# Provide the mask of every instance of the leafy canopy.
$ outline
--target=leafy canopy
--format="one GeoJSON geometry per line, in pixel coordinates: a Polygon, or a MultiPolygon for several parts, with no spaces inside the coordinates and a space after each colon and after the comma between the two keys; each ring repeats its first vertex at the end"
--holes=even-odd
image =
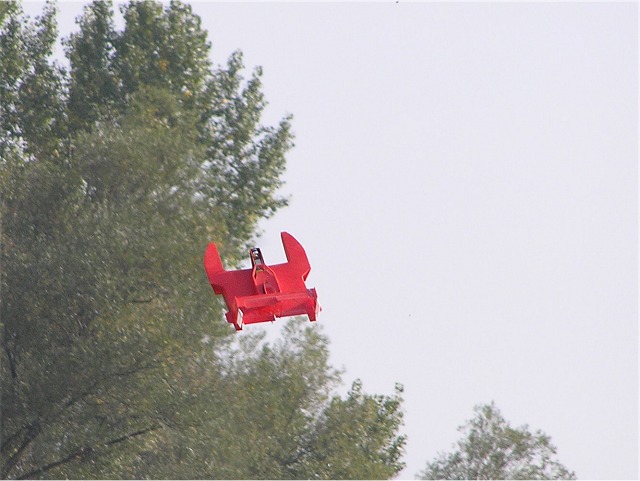
{"type": "Polygon", "coordinates": [[[532,433],[527,426],[512,428],[493,403],[486,405],[480,405],[475,408],[475,416],[458,430],[464,435],[457,443],[455,450],[447,454],[441,454],[435,459],[427,463],[426,468],[419,475],[419,479],[575,479],[575,474],[567,469],[555,459],[556,449],[551,443],[550,437],[540,431],[532,433]]]}
{"type": "Polygon", "coordinates": [[[328,339],[314,326],[292,321],[280,342],[272,346],[246,334],[237,351],[201,267],[205,244],[216,240],[228,265],[236,265],[256,236],[257,222],[287,204],[277,194],[292,138],[289,116],[273,127],[260,124],[265,106],[259,68],[245,81],[241,53],[235,52],[224,67],[212,66],[207,35],[189,6],[181,3],[133,2],[121,6],[126,24],[121,32],[114,29],[112,2],[97,1],[87,5],[78,21],[79,30],[64,41],[71,68],[67,72],[49,60],[57,36],[54,4],[49,3],[35,22],[24,16],[18,2],[0,2],[0,365],[0,473],[3,478],[388,478],[400,472],[403,451],[401,395],[367,395],[357,383],[345,400],[333,394],[340,376],[328,363],[328,339]]]}

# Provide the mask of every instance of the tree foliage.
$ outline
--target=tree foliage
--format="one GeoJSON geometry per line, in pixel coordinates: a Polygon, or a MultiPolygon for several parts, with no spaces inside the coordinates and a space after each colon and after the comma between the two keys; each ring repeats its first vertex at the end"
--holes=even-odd
{"type": "Polygon", "coordinates": [[[552,444],[550,437],[538,430],[533,434],[527,426],[512,428],[493,403],[486,405],[480,405],[475,408],[475,417],[458,429],[464,435],[458,442],[455,450],[447,454],[441,454],[435,459],[427,463],[426,469],[419,474],[419,479],[575,479],[575,474],[566,468],[555,459],[556,449],[552,444]]]}
{"type": "MultiPolygon", "coordinates": [[[[318,329],[302,319],[294,319],[285,326],[282,338],[273,344],[264,343],[257,336],[244,336],[238,349],[225,355],[223,375],[204,383],[198,402],[207,407],[209,415],[202,423],[186,431],[164,431],[165,435],[175,437],[170,449],[151,463],[160,473],[204,479],[386,479],[397,475],[404,466],[401,460],[405,439],[398,432],[402,419],[402,400],[399,389],[393,396],[369,395],[364,393],[360,383],[356,382],[345,399],[332,393],[340,381],[340,374],[329,365],[328,339],[318,329]]],[[[138,473],[126,473],[135,478],[138,473]]]]}
{"type": "Polygon", "coordinates": [[[226,68],[213,68],[209,59],[210,45],[199,18],[193,14],[189,5],[172,0],[167,8],[156,2],[132,2],[121,7],[126,26],[122,32],[115,32],[111,2],[96,2],[86,7],[84,16],[79,20],[80,30],[67,40],[67,52],[71,65],[68,109],[71,131],[91,129],[97,119],[114,117],[128,110],[132,94],[144,87],[162,89],[173,95],[178,103],[197,117],[195,128],[197,139],[203,150],[197,182],[199,191],[217,211],[224,222],[229,245],[239,245],[244,251],[252,242],[258,220],[269,216],[288,202],[277,195],[285,163],[285,154],[293,145],[290,118],[285,116],[277,127],[265,126],[260,123],[262,113],[267,104],[261,91],[261,69],[257,68],[246,82],[242,74],[243,65],[241,52],[235,52],[228,61],[226,68]]]}
{"type": "Polygon", "coordinates": [[[70,66],[67,72],[49,60],[56,38],[55,5],[49,3],[35,22],[24,16],[19,2],[0,2],[0,150],[0,380],[1,384],[0,465],[2,478],[280,478],[391,477],[400,471],[404,440],[398,433],[402,421],[401,396],[367,395],[357,383],[345,400],[333,394],[340,376],[328,363],[328,341],[318,329],[291,323],[278,343],[271,345],[246,334],[237,350],[202,269],[202,254],[208,241],[216,240],[227,263],[235,265],[255,238],[257,222],[287,204],[277,194],[292,138],[288,116],[276,126],[262,126],[261,115],[266,106],[258,69],[245,81],[241,53],[235,52],[224,67],[212,66],[207,35],[189,6],[181,3],[131,2],[121,7],[126,22],[122,31],[115,30],[111,1],[88,4],[78,22],[79,30],[64,41],[70,66]]]}
{"type": "Polygon", "coordinates": [[[57,35],[54,6],[48,3],[40,16],[33,21],[23,18],[21,6],[14,2],[0,2],[0,132],[0,160],[5,162],[19,151],[34,154],[47,152],[48,155],[57,155],[57,149],[60,145],[62,129],[63,102],[59,94],[62,87],[61,71],[59,67],[50,63],[48,59],[51,54],[57,35]]]}

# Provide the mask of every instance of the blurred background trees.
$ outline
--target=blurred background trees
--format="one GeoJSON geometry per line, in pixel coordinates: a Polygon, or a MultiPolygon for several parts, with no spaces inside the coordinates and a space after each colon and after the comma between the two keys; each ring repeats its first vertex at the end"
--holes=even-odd
{"type": "Polygon", "coordinates": [[[451,453],[441,454],[435,459],[427,463],[425,470],[418,474],[420,479],[576,479],[575,474],[562,465],[556,458],[556,449],[551,442],[550,437],[538,430],[533,434],[527,426],[512,428],[495,405],[495,403],[475,406],[475,416],[458,429],[462,435],[455,449],[451,453]]]}
{"type": "Polygon", "coordinates": [[[132,2],[122,6],[124,29],[115,30],[112,2],[91,2],[78,20],[78,31],[64,41],[69,69],[50,60],[57,35],[54,4],[48,4],[36,20],[25,17],[18,2],[0,2],[0,272],[1,384],[1,473],[3,478],[388,478],[401,471],[404,439],[399,433],[402,417],[401,388],[392,396],[368,395],[358,383],[344,399],[334,394],[341,376],[328,363],[328,341],[318,327],[289,322],[283,339],[273,346],[246,332],[237,348],[205,277],[201,258],[208,241],[217,241],[227,263],[236,266],[256,237],[257,222],[287,204],[277,193],[293,139],[288,116],[274,127],[260,124],[265,105],[258,68],[245,80],[241,52],[234,53],[225,67],[213,67],[206,33],[188,5],[175,1],[165,5],[153,2],[132,2]]]}

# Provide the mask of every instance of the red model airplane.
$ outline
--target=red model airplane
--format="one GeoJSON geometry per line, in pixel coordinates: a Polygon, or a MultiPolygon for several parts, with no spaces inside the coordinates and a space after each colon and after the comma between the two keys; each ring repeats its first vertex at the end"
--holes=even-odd
{"type": "Polygon", "coordinates": [[[265,265],[260,248],[250,249],[250,256],[253,267],[249,269],[226,271],[223,266],[215,243],[210,243],[205,252],[204,264],[207,275],[215,293],[223,295],[228,310],[226,320],[233,325],[237,331],[242,330],[242,325],[269,321],[273,322],[275,318],[306,314],[310,321],[314,321],[321,309],[317,301],[317,294],[315,288],[307,289],[305,281],[310,271],[310,265],[304,249],[296,239],[286,232],[282,232],[281,237],[287,259],[286,263],[269,266],[265,265]]]}

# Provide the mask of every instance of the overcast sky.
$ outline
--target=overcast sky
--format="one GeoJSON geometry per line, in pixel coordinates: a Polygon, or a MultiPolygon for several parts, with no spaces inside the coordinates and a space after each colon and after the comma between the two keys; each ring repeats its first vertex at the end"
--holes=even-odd
{"type": "MultiPolygon", "coordinates": [[[[391,3],[192,3],[212,41],[214,62],[222,65],[236,48],[244,52],[248,78],[255,65],[264,67],[264,90],[270,106],[264,121],[270,125],[291,112],[297,145],[289,154],[283,194],[291,196],[291,205],[264,224],[260,246],[268,264],[285,261],[278,232],[287,230],[304,245],[312,265],[308,286],[317,288],[323,311],[319,321],[330,338],[333,364],[346,369],[345,384],[361,378],[367,392],[392,393],[395,381],[405,385],[406,478],[412,478],[437,452],[450,450],[459,435],[455,428],[472,416],[473,405],[493,401],[511,423],[545,431],[557,447],[560,461],[582,478],[638,478],[638,3],[391,3]]],[[[61,34],[67,35],[81,9],[78,3],[61,3],[61,34]]],[[[251,327],[278,333],[277,324],[251,327]]]]}

